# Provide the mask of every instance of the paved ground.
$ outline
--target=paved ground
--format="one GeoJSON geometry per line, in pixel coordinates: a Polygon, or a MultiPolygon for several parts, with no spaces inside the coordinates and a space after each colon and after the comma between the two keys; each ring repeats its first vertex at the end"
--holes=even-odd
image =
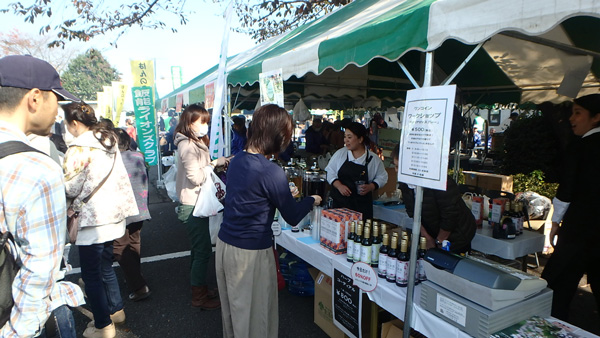
{"type": "MultiPolygon", "coordinates": [[[[118,337],[139,337],[143,338],[164,337],[222,337],[221,320],[220,311],[202,311],[190,306],[189,267],[189,242],[184,228],[175,215],[175,203],[171,202],[164,190],[156,188],[156,168],[152,167],[151,172],[152,187],[150,193],[150,209],[153,220],[145,222],[142,234],[142,258],[153,257],[155,261],[143,263],[143,271],[153,294],[149,299],[136,303],[125,301],[127,320],[124,324],[118,326],[118,337]]],[[[326,337],[325,333],[313,322],[313,297],[299,297],[284,290],[279,293],[280,337],[326,337]]],[[[584,279],[572,307],[572,324],[594,333],[600,335],[600,318],[590,291],[584,279]]],[[[74,310],[78,334],[82,333],[90,319],[85,316],[90,311],[74,310]]],[[[116,272],[121,284],[122,294],[125,300],[128,293],[120,268],[116,267],[116,272]]],[[[74,267],[78,267],[77,249],[71,251],[71,261],[74,267]]],[[[214,270],[214,262],[209,275],[209,284],[216,285],[214,270]]],[[[541,258],[542,267],[529,271],[533,273],[541,273],[546,258],[541,258]]],[[[80,275],[72,274],[66,278],[76,282],[80,275]]]]}

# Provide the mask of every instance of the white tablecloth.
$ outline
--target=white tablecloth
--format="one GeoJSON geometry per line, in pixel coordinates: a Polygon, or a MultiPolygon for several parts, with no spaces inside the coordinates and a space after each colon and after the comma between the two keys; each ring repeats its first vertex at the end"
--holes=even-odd
{"type": "MultiPolygon", "coordinates": [[[[495,255],[505,259],[514,259],[543,250],[545,236],[536,232],[525,230],[523,234],[511,240],[505,239],[496,239],[492,237],[492,230],[490,226],[485,223],[482,229],[478,229],[471,244],[472,249],[488,254],[495,255]]],[[[374,217],[403,227],[412,228],[413,219],[409,218],[404,208],[396,206],[392,207],[387,207],[380,205],[373,205],[374,217]]]]}
{"type": "MultiPolygon", "coordinates": [[[[276,243],[282,246],[324,273],[333,276],[333,266],[350,277],[351,263],[346,261],[346,255],[336,255],[326,250],[307,233],[294,233],[289,230],[283,230],[281,234],[276,237],[276,243]]],[[[471,336],[424,309],[420,305],[421,285],[416,285],[414,291],[413,314],[411,327],[430,338],[467,338],[471,336]]],[[[399,319],[404,320],[404,313],[407,289],[398,287],[394,284],[389,283],[382,278],[378,278],[378,287],[373,291],[367,293],[369,299],[399,319]]],[[[578,328],[573,328],[573,332],[584,338],[599,337],[578,328]]]]}

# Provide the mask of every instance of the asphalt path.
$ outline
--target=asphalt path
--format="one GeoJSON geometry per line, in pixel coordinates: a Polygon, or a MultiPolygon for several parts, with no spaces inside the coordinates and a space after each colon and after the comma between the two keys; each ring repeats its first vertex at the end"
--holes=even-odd
{"type": "MultiPolygon", "coordinates": [[[[150,175],[151,185],[149,196],[149,204],[152,220],[145,222],[141,233],[142,239],[142,270],[152,293],[148,299],[138,302],[132,302],[127,299],[128,292],[121,269],[117,264],[115,269],[121,288],[121,293],[125,303],[126,323],[117,326],[118,337],[222,337],[221,310],[203,311],[191,306],[191,295],[189,266],[190,262],[189,256],[190,244],[184,227],[177,218],[175,212],[176,204],[169,199],[164,189],[156,189],[157,167],[151,167],[150,175]]],[[[313,297],[302,297],[291,294],[286,289],[279,292],[279,337],[328,337],[313,321],[313,297]]],[[[90,318],[89,306],[85,306],[73,310],[78,336],[81,336],[90,318]]],[[[76,283],[80,277],[78,253],[75,246],[68,255],[74,271],[65,278],[76,283]]],[[[213,255],[208,276],[209,285],[216,287],[216,281],[213,255]]]]}

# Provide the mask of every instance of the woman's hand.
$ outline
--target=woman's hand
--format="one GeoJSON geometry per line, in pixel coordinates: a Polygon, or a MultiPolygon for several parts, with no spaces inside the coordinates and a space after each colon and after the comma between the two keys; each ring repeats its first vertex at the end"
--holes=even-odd
{"type": "Polygon", "coordinates": [[[290,189],[290,191],[293,197],[295,198],[299,196],[299,189],[294,185],[296,184],[290,183],[289,187],[290,189]]]}
{"type": "Polygon", "coordinates": [[[334,187],[339,191],[342,196],[350,196],[352,192],[351,191],[347,186],[343,184],[338,180],[334,182],[334,187]]]}
{"type": "Polygon", "coordinates": [[[321,196],[317,195],[311,195],[311,197],[313,197],[315,201],[314,201],[313,205],[316,206],[320,205],[322,201],[322,200],[321,196]]]}
{"type": "Polygon", "coordinates": [[[222,166],[227,166],[230,160],[230,158],[223,157],[219,157],[219,158],[212,161],[211,160],[211,164],[213,167],[222,166]]]}
{"type": "Polygon", "coordinates": [[[357,186],[359,195],[365,195],[375,190],[375,184],[373,183],[367,183],[369,184],[364,184],[359,187],[358,188],[357,186]]]}
{"type": "Polygon", "coordinates": [[[559,223],[555,222],[552,222],[552,227],[549,236],[549,240],[552,247],[555,247],[555,238],[556,240],[558,236],[558,232],[560,228],[559,223]]]}

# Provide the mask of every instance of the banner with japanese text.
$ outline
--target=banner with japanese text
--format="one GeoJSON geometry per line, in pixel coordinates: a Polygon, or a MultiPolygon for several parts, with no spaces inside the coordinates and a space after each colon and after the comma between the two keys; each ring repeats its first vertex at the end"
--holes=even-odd
{"type": "Polygon", "coordinates": [[[126,83],[120,82],[112,82],[112,88],[114,105],[114,109],[115,119],[114,121],[116,125],[122,125],[121,120],[121,113],[122,113],[126,97],[127,87],[126,83]]]}
{"type": "Polygon", "coordinates": [[[142,87],[132,87],[132,94],[135,116],[138,139],[138,146],[144,155],[146,162],[150,165],[157,165],[159,162],[159,152],[157,132],[156,116],[154,106],[153,88],[148,86],[142,87]]]}
{"type": "Polygon", "coordinates": [[[113,120],[113,93],[112,86],[103,86],[104,97],[103,112],[102,110],[101,114],[103,117],[108,119],[113,120]]]}
{"type": "Polygon", "coordinates": [[[159,154],[158,133],[154,103],[154,62],[151,60],[132,60],[131,65],[133,80],[132,95],[138,139],[138,145],[145,158],[146,162],[150,165],[157,165],[159,162],[159,154]]]}

